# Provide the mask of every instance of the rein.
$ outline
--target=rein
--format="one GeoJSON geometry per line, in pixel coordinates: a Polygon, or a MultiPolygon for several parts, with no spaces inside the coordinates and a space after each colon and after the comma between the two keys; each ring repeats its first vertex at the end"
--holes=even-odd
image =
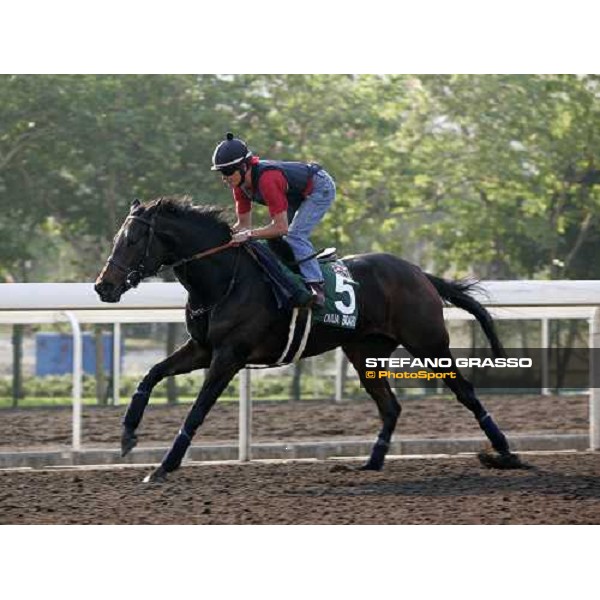
{"type": "Polygon", "coordinates": [[[191,261],[200,259],[217,253],[227,249],[236,245],[231,241],[230,241],[222,245],[212,248],[211,248],[175,262],[169,265],[164,265],[161,269],[166,267],[173,268],[180,266],[186,263],[191,261]]]}

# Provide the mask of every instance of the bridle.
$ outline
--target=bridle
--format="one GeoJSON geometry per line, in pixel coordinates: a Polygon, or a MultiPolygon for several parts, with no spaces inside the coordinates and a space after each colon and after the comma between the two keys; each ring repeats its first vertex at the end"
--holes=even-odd
{"type": "MultiPolygon", "coordinates": [[[[130,268],[124,266],[115,259],[111,253],[106,263],[112,265],[125,274],[126,284],[126,291],[133,288],[136,288],[143,279],[156,275],[166,268],[175,268],[191,261],[200,259],[222,251],[235,245],[230,241],[224,244],[203,251],[169,264],[160,264],[153,270],[147,269],[146,262],[149,258],[149,254],[152,242],[155,236],[155,228],[156,218],[159,211],[158,210],[153,213],[151,218],[147,219],[142,216],[134,215],[130,214],[125,220],[124,224],[130,220],[145,224],[149,229],[145,248],[143,256],[134,267],[130,268]]],[[[235,269],[230,286],[232,285],[235,278],[235,269]]]]}
{"type": "Polygon", "coordinates": [[[154,272],[148,271],[145,263],[149,257],[150,248],[155,235],[155,225],[157,212],[154,212],[150,220],[140,216],[130,215],[126,218],[124,224],[131,220],[135,220],[148,226],[149,231],[143,256],[134,267],[129,268],[124,266],[117,261],[111,253],[106,263],[114,266],[120,271],[125,274],[126,282],[126,290],[137,287],[144,278],[157,274],[161,266],[160,264],[154,272]]]}

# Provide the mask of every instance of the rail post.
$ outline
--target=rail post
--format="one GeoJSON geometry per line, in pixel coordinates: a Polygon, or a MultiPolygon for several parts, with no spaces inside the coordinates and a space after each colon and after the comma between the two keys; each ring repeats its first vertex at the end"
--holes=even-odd
{"type": "Polygon", "coordinates": [[[120,381],[121,339],[121,324],[116,322],[113,325],[113,362],[112,366],[113,378],[113,387],[112,391],[113,401],[113,405],[118,405],[120,401],[120,381]]]}
{"type": "Polygon", "coordinates": [[[342,348],[338,347],[335,351],[335,403],[339,404],[343,402],[344,394],[344,387],[345,379],[344,375],[345,363],[345,357],[342,348]]]}
{"type": "Polygon", "coordinates": [[[590,323],[590,337],[589,341],[590,363],[590,379],[589,402],[589,442],[591,451],[600,449],[600,388],[596,387],[600,378],[600,362],[597,357],[600,352],[600,307],[596,307],[593,311],[590,323]]]}
{"type": "Polygon", "coordinates": [[[544,395],[550,395],[549,382],[549,353],[550,343],[549,320],[550,319],[544,318],[541,321],[541,353],[542,351],[541,380],[542,385],[541,394],[544,395]]]}
{"type": "Polygon", "coordinates": [[[239,461],[246,462],[251,460],[251,414],[252,410],[251,401],[251,370],[246,368],[240,371],[239,414],[239,461]]]}
{"type": "Polygon", "coordinates": [[[73,375],[72,398],[73,405],[72,418],[72,452],[78,452],[81,448],[81,403],[82,381],[82,337],[80,323],[71,311],[65,311],[64,314],[71,324],[73,335],[73,375]]]}

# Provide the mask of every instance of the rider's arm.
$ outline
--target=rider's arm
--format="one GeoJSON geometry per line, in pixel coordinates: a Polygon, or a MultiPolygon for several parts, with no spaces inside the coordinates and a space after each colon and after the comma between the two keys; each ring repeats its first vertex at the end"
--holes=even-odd
{"type": "Polygon", "coordinates": [[[252,211],[241,214],[237,213],[237,219],[236,223],[232,227],[233,231],[236,232],[251,228],[252,222],[252,211]]]}
{"type": "Polygon", "coordinates": [[[237,221],[232,228],[234,232],[236,232],[251,228],[252,222],[252,206],[247,197],[241,189],[235,188],[233,192],[235,203],[237,221]]]}
{"type": "Polygon", "coordinates": [[[286,193],[287,191],[287,181],[283,173],[277,170],[265,171],[261,177],[258,184],[260,192],[268,207],[272,219],[269,225],[252,230],[252,238],[267,239],[280,237],[287,234],[288,230],[288,226],[287,211],[288,205],[286,193]]]}
{"type": "Polygon", "coordinates": [[[280,237],[287,234],[288,230],[288,225],[287,212],[285,211],[273,216],[270,224],[266,226],[258,228],[252,230],[251,237],[257,239],[268,239],[280,237]]]}

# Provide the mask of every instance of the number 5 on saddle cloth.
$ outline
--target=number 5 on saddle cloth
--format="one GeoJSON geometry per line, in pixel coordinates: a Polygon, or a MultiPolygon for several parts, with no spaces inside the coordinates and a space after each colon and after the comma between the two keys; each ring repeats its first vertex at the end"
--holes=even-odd
{"type": "MultiPolygon", "coordinates": [[[[317,256],[324,280],[325,296],[325,305],[321,308],[313,308],[313,321],[336,327],[351,329],[355,328],[358,316],[358,304],[356,300],[356,290],[358,283],[354,281],[347,267],[343,261],[335,257],[335,248],[325,254],[321,253],[317,256]]],[[[290,310],[297,307],[306,306],[311,297],[301,276],[294,272],[277,257],[265,242],[251,241],[243,245],[260,266],[271,285],[279,309],[290,310]]]]}

